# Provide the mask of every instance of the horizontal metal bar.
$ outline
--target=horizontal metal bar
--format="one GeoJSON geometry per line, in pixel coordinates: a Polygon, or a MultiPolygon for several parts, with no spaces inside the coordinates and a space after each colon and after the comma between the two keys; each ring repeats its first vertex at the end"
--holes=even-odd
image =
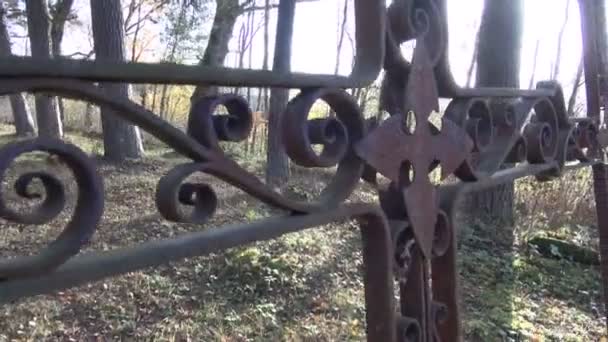
{"type": "Polygon", "coordinates": [[[582,168],[594,166],[595,165],[602,164],[602,160],[595,160],[597,161],[585,162],[578,162],[566,164],[563,168],[564,173],[565,172],[570,171],[574,171],[582,168]]]}
{"type": "Polygon", "coordinates": [[[529,89],[507,88],[485,87],[478,88],[456,88],[452,93],[441,94],[445,96],[448,95],[449,98],[466,97],[492,97],[515,98],[524,97],[522,98],[535,97],[549,97],[554,95],[554,91],[550,89],[529,89]]]}
{"type": "Polygon", "coordinates": [[[479,191],[498,185],[521,178],[534,175],[551,170],[558,165],[554,163],[538,164],[532,164],[524,163],[511,168],[498,171],[490,177],[473,182],[462,183],[462,192],[474,192],[479,191]]]}
{"type": "MultiPolygon", "coordinates": [[[[550,163],[540,164],[532,164],[524,163],[511,168],[498,171],[490,177],[473,182],[466,182],[460,183],[461,191],[463,192],[474,192],[483,190],[492,187],[521,178],[537,175],[544,172],[549,171],[557,167],[555,161],[550,163]]],[[[562,172],[566,172],[592,166],[601,163],[601,161],[595,161],[591,162],[579,163],[578,162],[567,164],[562,168],[562,172]]]]}
{"type": "Polygon", "coordinates": [[[585,122],[592,122],[597,120],[596,118],[590,117],[575,117],[573,118],[569,118],[569,121],[574,123],[585,122]]]}
{"type": "Polygon", "coordinates": [[[99,82],[206,85],[227,86],[297,88],[317,87],[334,88],[357,88],[367,86],[376,80],[382,68],[385,50],[384,38],[386,21],[385,2],[381,0],[355,0],[355,22],[356,50],[353,69],[348,77],[329,74],[313,74],[292,72],[286,73],[278,73],[267,70],[240,69],[169,63],[148,63],[80,60],[64,58],[46,59],[17,56],[8,56],[0,58],[0,83],[2,78],[41,78],[70,79],[99,82]]]}
{"type": "MultiPolygon", "coordinates": [[[[13,56],[0,58],[0,83],[3,78],[23,78],[34,77],[39,78],[72,79],[96,82],[145,83],[150,84],[216,85],[223,86],[266,87],[307,88],[307,87],[352,88],[364,86],[371,82],[370,77],[348,76],[300,73],[294,72],[285,74],[277,73],[267,70],[240,69],[221,67],[213,67],[168,63],[102,62],[67,59],[36,59],[29,57],[20,57],[13,56]]],[[[460,88],[456,94],[450,94],[450,97],[538,97],[553,96],[553,91],[546,89],[483,88],[460,88]]],[[[375,71],[366,71],[371,75],[375,71]]]]}
{"type": "Polygon", "coordinates": [[[299,216],[277,217],[242,225],[231,225],[188,234],[171,239],[147,242],[137,246],[102,252],[93,252],[75,257],[51,273],[39,277],[11,280],[0,282],[0,304],[20,298],[49,293],[77,286],[112,276],[123,274],[191,257],[200,256],[257,241],[268,240],[289,233],[345,219],[352,218],[370,213],[374,215],[381,215],[378,207],[366,204],[351,204],[329,211],[299,216]]]}
{"type": "Polygon", "coordinates": [[[211,67],[166,63],[161,64],[143,63],[102,62],[64,59],[36,59],[29,57],[9,57],[0,59],[0,78],[25,78],[29,77],[63,79],[73,79],[97,82],[109,82],[132,83],[210,85],[255,87],[290,87],[294,88],[317,87],[336,87],[343,88],[356,87],[361,85],[348,77],[333,75],[316,75],[300,73],[281,74],[266,70],[237,69],[222,67],[211,67]]]}

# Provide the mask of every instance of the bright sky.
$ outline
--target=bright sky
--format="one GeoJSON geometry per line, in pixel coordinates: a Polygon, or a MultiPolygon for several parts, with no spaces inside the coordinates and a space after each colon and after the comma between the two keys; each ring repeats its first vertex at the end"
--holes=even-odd
{"type": "MultiPolygon", "coordinates": [[[[562,54],[558,79],[569,93],[581,56],[580,21],[578,10],[578,0],[525,0],[524,5],[524,30],[521,66],[521,87],[527,87],[532,73],[534,52],[537,41],[539,41],[539,51],[535,77],[536,81],[550,78],[556,54],[559,31],[564,21],[568,3],[568,17],[562,43],[562,54]]],[[[322,0],[318,2],[305,2],[297,5],[292,63],[293,71],[332,73],[334,69],[338,38],[337,27],[343,8],[342,0],[322,0]]],[[[475,41],[475,37],[480,21],[484,0],[448,0],[450,50],[449,55],[454,76],[460,84],[465,84],[467,71],[471,62],[475,41]]],[[[342,50],[340,74],[349,74],[352,58],[352,47],[349,40],[345,39],[342,50]]],[[[261,31],[254,44],[258,47],[254,59],[254,67],[262,67],[262,36],[261,31]]],[[[347,28],[354,33],[354,13],[351,0],[347,28]]],[[[229,65],[236,65],[234,56],[225,62],[229,65]]],[[[277,24],[272,16],[271,29],[277,24]]],[[[274,29],[271,30],[271,37],[274,37],[274,29]]],[[[236,44],[232,44],[232,48],[236,49],[236,44]]]]}
{"type": "MultiPolygon", "coordinates": [[[[532,70],[533,58],[536,41],[540,42],[539,56],[537,61],[536,80],[548,79],[553,66],[557,48],[558,32],[564,21],[566,5],[569,1],[568,21],[563,39],[562,57],[558,79],[568,94],[580,59],[581,48],[578,0],[524,0],[525,12],[521,70],[521,86],[527,88],[532,70]]],[[[297,5],[292,63],[293,71],[324,73],[333,73],[336,56],[338,35],[337,28],[342,11],[343,0],[320,0],[316,2],[305,2],[297,5]]],[[[470,64],[484,0],[449,0],[450,61],[455,78],[459,83],[464,84],[467,70],[470,64]]],[[[63,48],[66,55],[76,51],[89,52],[91,42],[87,37],[88,29],[69,27],[63,48]]],[[[352,45],[346,37],[343,44],[340,74],[349,74],[352,58],[352,45]]],[[[263,34],[261,29],[254,40],[253,68],[262,68],[263,34]]],[[[82,22],[90,23],[89,1],[77,0],[75,5],[82,22]]],[[[349,15],[347,29],[354,35],[354,21],[353,0],[349,0],[349,15]]],[[[272,11],[270,24],[271,50],[273,45],[276,22],[276,11],[272,11]]],[[[236,37],[244,18],[240,19],[235,28],[235,33],[230,45],[231,52],[237,49],[236,37]]],[[[163,48],[158,43],[146,60],[154,60],[163,48]]],[[[236,54],[231,53],[226,60],[226,66],[236,66],[236,54]]],[[[263,14],[260,10],[256,15],[256,22],[261,22],[263,14]]],[[[204,23],[207,28],[210,23],[204,23]]]]}

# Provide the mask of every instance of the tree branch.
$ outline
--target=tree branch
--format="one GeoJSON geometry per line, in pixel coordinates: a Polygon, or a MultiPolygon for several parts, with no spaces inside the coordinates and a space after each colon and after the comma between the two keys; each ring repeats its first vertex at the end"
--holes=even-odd
{"type": "MultiPolygon", "coordinates": [[[[243,14],[244,13],[252,11],[266,10],[266,6],[254,6],[248,7],[244,6],[242,9],[243,14]]],[[[297,0],[296,2],[298,3],[311,2],[317,2],[320,0],[297,0]]],[[[279,4],[278,3],[276,4],[271,4],[269,5],[269,9],[274,9],[278,8],[279,4]]],[[[251,2],[250,0],[249,3],[251,2]]]]}
{"type": "Polygon", "coordinates": [[[94,53],[94,50],[92,50],[87,53],[77,52],[68,55],[64,55],[60,57],[67,58],[82,57],[82,59],[88,59],[92,57],[94,53]]]}

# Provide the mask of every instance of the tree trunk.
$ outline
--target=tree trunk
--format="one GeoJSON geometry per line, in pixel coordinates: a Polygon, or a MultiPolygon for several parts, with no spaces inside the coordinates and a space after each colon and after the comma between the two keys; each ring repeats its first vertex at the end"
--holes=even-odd
{"type": "MultiPolygon", "coordinates": [[[[17,136],[27,136],[35,134],[34,122],[25,102],[24,95],[22,93],[10,95],[9,98],[12,110],[15,128],[17,136]]],[[[4,57],[12,55],[11,44],[6,22],[6,15],[4,5],[0,3],[0,56],[4,57]]]]}
{"type": "Polygon", "coordinates": [[[479,33],[477,63],[476,86],[481,87],[519,87],[520,56],[523,24],[522,23],[522,4],[521,0],[504,1],[486,0],[479,33]]]}
{"type": "Polygon", "coordinates": [[[142,107],[147,108],[148,101],[148,92],[149,86],[146,84],[142,84],[139,89],[140,91],[141,105],[142,107]]]}
{"type": "Polygon", "coordinates": [[[157,104],[157,100],[158,84],[154,84],[152,87],[152,99],[150,109],[152,111],[156,111],[157,104]]]}
{"type": "MultiPolygon", "coordinates": [[[[243,10],[239,4],[239,0],[216,0],[216,11],[209,37],[208,44],[206,48],[202,59],[200,60],[199,65],[203,66],[216,67],[222,66],[228,52],[228,45],[232,35],[236,20],[243,10]]],[[[217,94],[218,88],[214,86],[197,86],[194,91],[191,97],[191,104],[194,104],[196,100],[204,96],[217,94]]]]}
{"type": "MultiPolygon", "coordinates": [[[[61,57],[61,45],[64,37],[65,25],[69,17],[74,1],[75,0],[59,0],[53,7],[51,13],[51,27],[50,31],[52,55],[55,59],[61,57]]],[[[57,98],[59,111],[62,122],[65,122],[65,113],[63,99],[61,98],[57,98]]]]}
{"type": "MultiPolygon", "coordinates": [[[[28,31],[31,48],[31,53],[34,58],[46,59],[51,58],[50,43],[49,35],[50,31],[49,26],[49,17],[47,4],[47,0],[27,0],[26,4],[28,31]]],[[[61,138],[63,134],[63,130],[61,121],[57,106],[56,98],[45,95],[37,95],[35,100],[36,106],[36,113],[39,136],[61,138]]]]}
{"type": "MultiPolygon", "coordinates": [[[[480,87],[519,87],[520,56],[522,36],[522,0],[500,1],[486,0],[479,33],[477,62],[476,85],[480,87]]],[[[512,223],[513,219],[514,184],[511,182],[470,195],[469,211],[471,215],[512,223]]]]}
{"type": "MultiPolygon", "coordinates": [[[[267,157],[266,180],[269,185],[277,187],[283,185],[287,180],[289,176],[289,164],[288,159],[281,141],[281,118],[288,100],[289,93],[288,89],[278,88],[272,88],[270,96],[270,106],[268,116],[268,142],[267,157]]],[[[293,29],[296,0],[282,0],[279,5],[273,64],[273,72],[281,74],[290,72],[293,29]]]]}
{"type": "Polygon", "coordinates": [[[94,131],[93,128],[93,117],[94,107],[92,103],[88,102],[87,102],[85,107],[84,118],[84,132],[87,133],[91,133],[94,131]]]}
{"type": "Polygon", "coordinates": [[[51,31],[51,39],[52,53],[55,58],[61,56],[61,45],[64,37],[65,25],[70,15],[74,0],[62,0],[57,2],[52,12],[51,31]]]}
{"type": "MultiPolygon", "coordinates": [[[[583,34],[582,40],[583,46],[584,70],[586,93],[587,116],[596,119],[602,124],[606,120],[605,113],[607,108],[608,94],[608,85],[605,81],[608,76],[608,42],[606,20],[606,5],[604,1],[588,0],[580,0],[579,5],[581,13],[581,30],[583,34]],[[601,110],[602,105],[604,109],[603,118],[601,110]]],[[[608,170],[604,162],[593,166],[594,191],[597,216],[597,225],[599,234],[600,266],[603,286],[604,308],[608,307],[608,220],[606,214],[608,210],[608,203],[606,194],[608,190],[607,180],[608,176],[608,170]]],[[[605,314],[605,323],[608,328],[608,315],[605,314]]]]}
{"type": "Polygon", "coordinates": [[[167,115],[166,116],[167,99],[168,85],[164,84],[163,83],[161,90],[160,103],[159,114],[161,118],[166,119],[167,115]]]}
{"type": "MultiPolygon", "coordinates": [[[[96,61],[125,61],[122,9],[120,0],[90,0],[94,43],[95,47],[96,61]]],[[[108,159],[114,161],[122,161],[128,158],[138,158],[142,156],[143,148],[140,132],[138,128],[121,120],[113,109],[101,107],[101,117],[104,141],[104,156],[108,159]]],[[[114,97],[129,97],[128,84],[111,84],[100,84],[100,88],[114,97]]]]}

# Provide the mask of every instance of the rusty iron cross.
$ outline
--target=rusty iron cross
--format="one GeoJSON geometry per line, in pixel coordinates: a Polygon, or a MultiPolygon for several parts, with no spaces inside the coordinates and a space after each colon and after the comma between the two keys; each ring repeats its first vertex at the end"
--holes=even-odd
{"type": "Polygon", "coordinates": [[[473,148],[473,142],[464,130],[448,119],[442,118],[442,126],[440,130],[429,121],[431,113],[439,111],[438,95],[433,68],[423,40],[418,38],[412,62],[412,67],[407,83],[404,110],[386,120],[355,147],[357,154],[371,166],[402,189],[408,218],[413,228],[415,238],[426,258],[430,258],[431,254],[438,212],[438,201],[436,187],[429,179],[429,170],[438,163],[441,167],[441,180],[443,180],[458,168],[473,148]],[[410,131],[408,125],[408,117],[415,117],[416,126],[410,131]]]}

